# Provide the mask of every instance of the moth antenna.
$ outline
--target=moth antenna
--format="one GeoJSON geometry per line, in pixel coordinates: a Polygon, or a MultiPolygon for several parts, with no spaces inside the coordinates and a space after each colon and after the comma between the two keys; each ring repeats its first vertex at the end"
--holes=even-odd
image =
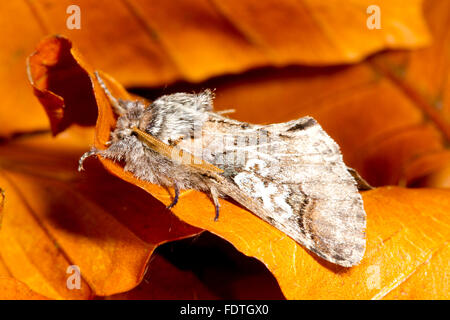
{"type": "Polygon", "coordinates": [[[94,72],[94,73],[97,79],[97,80],[105,93],[109,100],[109,101],[113,108],[115,113],[120,116],[121,115],[123,115],[126,111],[120,104],[119,102],[111,93],[97,71],[94,72]]]}
{"type": "Polygon", "coordinates": [[[174,198],[172,202],[168,207],[167,205],[167,209],[170,209],[174,207],[177,203],[179,198],[179,194],[180,192],[179,188],[177,184],[174,184],[175,197],[174,198]]]}
{"type": "Polygon", "coordinates": [[[95,148],[92,148],[91,150],[83,154],[79,160],[78,172],[79,171],[80,172],[84,170],[83,163],[87,158],[97,154],[98,152],[99,151],[95,148]]]}
{"type": "Polygon", "coordinates": [[[215,206],[215,216],[214,221],[218,221],[219,215],[220,204],[219,203],[219,195],[217,190],[215,187],[211,187],[210,190],[211,196],[215,206]]]}

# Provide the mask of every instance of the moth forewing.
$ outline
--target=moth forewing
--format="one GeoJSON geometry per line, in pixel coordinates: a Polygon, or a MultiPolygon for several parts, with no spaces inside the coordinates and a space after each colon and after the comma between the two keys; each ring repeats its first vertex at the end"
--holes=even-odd
{"type": "Polygon", "coordinates": [[[230,196],[257,215],[295,240],[328,261],[348,267],[359,263],[365,251],[365,214],[361,197],[357,189],[355,180],[349,172],[342,159],[338,145],[331,139],[314,119],[307,117],[285,123],[266,125],[256,125],[246,124],[210,113],[208,121],[204,125],[203,139],[208,142],[203,146],[216,156],[208,160],[213,164],[225,169],[226,179],[219,187],[223,193],[230,196]],[[222,164],[214,162],[221,159],[220,154],[226,154],[233,160],[222,164]],[[224,146],[216,141],[224,141],[223,136],[231,137],[231,143],[224,146]],[[244,144],[236,143],[244,136],[244,144]],[[246,157],[237,157],[244,152],[246,157]]]}
{"type": "MultiPolygon", "coordinates": [[[[314,119],[307,117],[285,123],[269,125],[255,125],[239,122],[210,112],[202,128],[202,144],[205,158],[212,164],[223,169],[224,173],[217,186],[221,193],[229,196],[267,222],[285,233],[296,241],[327,260],[340,265],[348,267],[359,263],[365,251],[365,214],[360,196],[354,179],[343,162],[338,145],[327,135],[314,119]]],[[[187,139],[178,145],[183,148],[192,152],[192,143],[187,139]]]]}

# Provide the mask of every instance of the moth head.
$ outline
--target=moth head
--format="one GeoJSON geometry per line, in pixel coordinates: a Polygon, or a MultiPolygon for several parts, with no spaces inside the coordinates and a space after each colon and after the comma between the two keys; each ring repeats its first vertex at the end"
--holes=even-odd
{"type": "Polygon", "coordinates": [[[152,120],[154,112],[153,111],[152,105],[149,105],[142,111],[141,116],[137,124],[137,128],[138,128],[143,131],[145,131],[148,127],[150,124],[152,120]]]}
{"type": "Polygon", "coordinates": [[[151,111],[144,114],[144,110],[148,110],[152,108],[146,108],[144,102],[137,100],[125,100],[114,97],[97,71],[95,73],[97,80],[108,99],[112,109],[117,117],[116,128],[111,134],[112,140],[120,140],[132,135],[133,133],[133,128],[140,128],[144,127],[151,117],[151,111]]]}
{"type": "Polygon", "coordinates": [[[118,100],[120,105],[123,107],[124,111],[118,118],[116,124],[116,128],[112,134],[112,138],[123,139],[134,134],[133,131],[134,128],[140,128],[144,125],[143,123],[143,119],[146,115],[144,111],[146,110],[144,103],[140,101],[128,101],[118,100]]]}

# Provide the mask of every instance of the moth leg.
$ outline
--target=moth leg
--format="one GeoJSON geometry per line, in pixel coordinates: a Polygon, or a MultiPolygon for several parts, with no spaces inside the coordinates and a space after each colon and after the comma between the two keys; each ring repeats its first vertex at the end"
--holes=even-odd
{"type": "Polygon", "coordinates": [[[215,206],[215,216],[214,221],[218,221],[219,215],[220,204],[219,203],[219,197],[217,189],[215,187],[211,187],[210,190],[211,196],[215,206]]]}
{"type": "Polygon", "coordinates": [[[177,204],[179,197],[179,192],[180,192],[179,188],[177,184],[174,184],[175,197],[174,198],[172,202],[168,207],[167,205],[167,209],[171,209],[172,208],[177,204]]]}
{"type": "Polygon", "coordinates": [[[83,154],[79,160],[79,162],[78,171],[82,171],[84,170],[83,163],[87,158],[97,154],[98,152],[99,151],[95,148],[92,148],[91,150],[83,154]]]}

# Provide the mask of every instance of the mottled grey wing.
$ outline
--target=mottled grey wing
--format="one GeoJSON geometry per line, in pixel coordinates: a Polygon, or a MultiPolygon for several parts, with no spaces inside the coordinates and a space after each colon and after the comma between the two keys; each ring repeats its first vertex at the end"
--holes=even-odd
{"type": "Polygon", "coordinates": [[[162,97],[155,101],[149,111],[152,115],[152,120],[145,130],[165,143],[178,146],[196,156],[224,170],[223,176],[219,176],[217,186],[221,195],[229,195],[254,213],[318,255],[329,261],[347,267],[359,263],[365,251],[365,236],[364,231],[366,222],[362,199],[357,189],[355,180],[348,171],[344,163],[338,146],[311,117],[307,117],[284,123],[261,126],[241,122],[226,118],[212,112],[212,96],[209,91],[199,95],[178,94],[162,97]]]}
{"type": "Polygon", "coordinates": [[[321,257],[336,264],[348,267],[359,263],[365,251],[365,237],[366,217],[361,196],[358,192],[356,183],[343,161],[338,145],[333,141],[313,118],[307,117],[285,123],[260,126],[247,124],[221,117],[211,116],[203,133],[210,144],[206,148],[213,154],[205,156],[206,160],[224,169],[226,178],[229,183],[224,183],[225,192],[257,215],[321,257]],[[217,136],[222,138],[224,147],[221,152],[217,136]],[[216,143],[212,139],[212,135],[216,135],[216,143]]]}

